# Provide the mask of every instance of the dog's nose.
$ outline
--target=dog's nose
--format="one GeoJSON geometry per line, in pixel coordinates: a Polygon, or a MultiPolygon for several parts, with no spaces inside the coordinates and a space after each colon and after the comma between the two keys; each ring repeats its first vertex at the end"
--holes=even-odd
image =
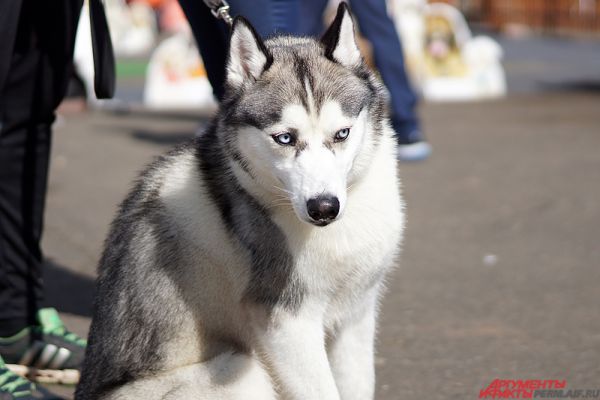
{"type": "Polygon", "coordinates": [[[325,225],[335,219],[339,213],[340,205],[338,198],[334,196],[318,196],[318,197],[307,200],[307,210],[310,217],[318,224],[325,225]]]}

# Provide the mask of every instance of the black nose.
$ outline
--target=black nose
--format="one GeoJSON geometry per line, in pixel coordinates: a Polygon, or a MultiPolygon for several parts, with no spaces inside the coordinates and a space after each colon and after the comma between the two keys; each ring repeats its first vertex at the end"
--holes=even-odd
{"type": "Polygon", "coordinates": [[[325,195],[307,200],[307,210],[310,217],[319,225],[326,225],[338,216],[340,205],[338,197],[325,195]]]}

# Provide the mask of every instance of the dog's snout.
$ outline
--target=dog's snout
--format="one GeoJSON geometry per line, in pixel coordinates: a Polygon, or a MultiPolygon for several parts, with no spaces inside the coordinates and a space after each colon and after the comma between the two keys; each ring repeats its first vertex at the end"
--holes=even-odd
{"type": "Polygon", "coordinates": [[[307,210],[309,215],[317,225],[326,225],[337,217],[340,209],[340,204],[338,198],[334,196],[329,196],[325,195],[310,199],[307,202],[307,210]]]}

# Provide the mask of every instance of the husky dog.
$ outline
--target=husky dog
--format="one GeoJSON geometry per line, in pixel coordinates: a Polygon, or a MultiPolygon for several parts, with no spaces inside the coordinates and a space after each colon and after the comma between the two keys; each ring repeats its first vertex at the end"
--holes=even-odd
{"type": "Polygon", "coordinates": [[[233,24],[227,73],[227,95],[211,128],[202,136],[155,161],[141,176],[114,221],[99,268],[98,288],[86,359],[76,399],[229,399],[366,400],[374,397],[374,341],[378,303],[385,275],[395,263],[404,223],[397,171],[395,140],[387,119],[382,86],[364,64],[355,41],[353,19],[344,3],[322,41],[282,36],[263,41],[247,21],[239,17],[233,24]]]}

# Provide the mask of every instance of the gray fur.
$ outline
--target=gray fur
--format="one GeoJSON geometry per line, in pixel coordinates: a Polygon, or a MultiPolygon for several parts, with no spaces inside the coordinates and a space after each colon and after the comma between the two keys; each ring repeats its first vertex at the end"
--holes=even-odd
{"type": "Polygon", "coordinates": [[[271,307],[279,305],[293,309],[298,307],[302,299],[302,285],[293,278],[292,261],[287,249],[285,236],[270,219],[267,211],[261,206],[234,180],[226,164],[226,158],[218,146],[213,145],[219,141],[215,129],[210,129],[198,142],[199,165],[213,200],[218,206],[225,224],[231,233],[250,254],[253,278],[247,290],[246,299],[271,307]]]}
{"type": "Polygon", "coordinates": [[[143,375],[151,374],[160,363],[160,343],[168,340],[175,326],[173,319],[178,315],[168,308],[157,308],[153,296],[160,297],[163,284],[170,278],[163,271],[172,263],[171,257],[178,257],[179,251],[175,232],[170,230],[170,224],[157,195],[157,188],[163,183],[157,172],[166,161],[189,150],[187,146],[175,150],[153,163],[140,177],[132,192],[122,204],[118,215],[112,224],[111,231],[105,243],[105,249],[99,265],[96,297],[83,374],[76,396],[82,399],[97,398],[101,393],[143,375]],[[150,241],[161,247],[160,251],[150,252],[145,248],[150,241]]]}
{"type": "Polygon", "coordinates": [[[265,43],[273,57],[273,62],[256,83],[226,100],[223,108],[226,118],[232,126],[240,126],[251,125],[261,129],[280,119],[283,106],[293,103],[307,105],[305,81],[309,82],[317,109],[328,99],[339,101],[346,115],[355,116],[364,108],[375,109],[382,115],[377,115],[378,121],[383,118],[382,88],[365,65],[359,65],[353,71],[325,58],[323,45],[311,39],[282,36],[268,39],[265,43]]]}

